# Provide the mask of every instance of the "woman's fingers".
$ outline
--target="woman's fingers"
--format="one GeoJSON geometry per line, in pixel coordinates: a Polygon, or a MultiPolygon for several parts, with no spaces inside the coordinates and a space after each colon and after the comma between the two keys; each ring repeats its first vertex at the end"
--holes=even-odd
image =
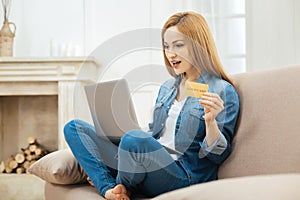
{"type": "Polygon", "coordinates": [[[201,105],[202,105],[207,108],[212,108],[216,109],[217,105],[212,102],[213,101],[207,100],[200,100],[201,105]]]}
{"type": "Polygon", "coordinates": [[[218,94],[212,93],[204,93],[202,97],[203,100],[203,98],[209,100],[210,99],[215,100],[219,102],[221,102],[221,104],[224,104],[224,102],[218,94]]]}
{"type": "Polygon", "coordinates": [[[203,106],[205,106],[203,105],[208,106],[215,109],[219,109],[223,110],[224,108],[224,102],[219,96],[219,95],[211,93],[206,93],[202,96],[202,100],[201,98],[200,102],[203,106]]]}

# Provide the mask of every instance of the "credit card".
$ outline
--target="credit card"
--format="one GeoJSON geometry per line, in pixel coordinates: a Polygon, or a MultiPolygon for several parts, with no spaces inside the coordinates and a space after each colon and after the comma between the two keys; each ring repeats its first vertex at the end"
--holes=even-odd
{"type": "Polygon", "coordinates": [[[208,92],[208,88],[209,88],[207,84],[205,84],[194,82],[186,81],[185,88],[185,96],[189,96],[193,97],[200,98],[202,97],[204,93],[208,92]]]}

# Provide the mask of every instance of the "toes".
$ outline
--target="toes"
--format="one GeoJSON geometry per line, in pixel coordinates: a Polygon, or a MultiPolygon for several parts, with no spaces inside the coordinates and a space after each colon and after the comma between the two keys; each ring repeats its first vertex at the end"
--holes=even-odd
{"type": "Polygon", "coordinates": [[[130,200],[130,198],[125,194],[116,194],[115,197],[116,200],[130,200]]]}
{"type": "Polygon", "coordinates": [[[104,197],[106,197],[104,198],[108,200],[112,200],[116,199],[116,198],[115,194],[112,193],[112,189],[110,189],[106,191],[104,197]]]}
{"type": "Polygon", "coordinates": [[[93,183],[89,177],[87,177],[87,180],[90,185],[94,187],[95,187],[93,183]]]}
{"type": "Polygon", "coordinates": [[[125,186],[121,184],[119,184],[112,189],[112,193],[115,194],[115,199],[118,200],[130,200],[129,196],[127,195],[127,191],[125,186]]]}
{"type": "Polygon", "coordinates": [[[127,192],[127,191],[124,185],[120,184],[119,184],[113,188],[112,193],[117,194],[126,194],[127,192]]]}

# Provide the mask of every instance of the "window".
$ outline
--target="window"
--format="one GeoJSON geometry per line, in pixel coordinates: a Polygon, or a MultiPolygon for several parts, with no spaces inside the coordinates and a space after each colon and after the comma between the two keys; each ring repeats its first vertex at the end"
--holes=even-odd
{"type": "Polygon", "coordinates": [[[246,71],[246,29],[245,24],[246,20],[245,5],[245,0],[200,0],[194,1],[190,0],[185,2],[185,10],[193,10],[202,14],[206,18],[214,37],[221,61],[226,71],[230,74],[234,74],[244,72],[246,71]]]}

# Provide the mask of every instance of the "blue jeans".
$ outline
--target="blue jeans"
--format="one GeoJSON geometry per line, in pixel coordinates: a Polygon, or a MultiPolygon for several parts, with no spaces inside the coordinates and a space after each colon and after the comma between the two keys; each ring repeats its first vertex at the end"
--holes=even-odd
{"type": "Polygon", "coordinates": [[[159,194],[190,185],[189,179],[187,174],[179,162],[174,160],[166,150],[150,135],[146,132],[139,130],[134,130],[130,131],[123,136],[119,144],[115,144],[105,138],[100,137],[96,135],[94,127],[84,121],[78,120],[73,120],[66,124],[64,130],[65,138],[74,155],[97,189],[103,197],[107,190],[112,188],[119,184],[123,184],[133,194],[142,194],[151,197],[155,196],[159,194]]]}

